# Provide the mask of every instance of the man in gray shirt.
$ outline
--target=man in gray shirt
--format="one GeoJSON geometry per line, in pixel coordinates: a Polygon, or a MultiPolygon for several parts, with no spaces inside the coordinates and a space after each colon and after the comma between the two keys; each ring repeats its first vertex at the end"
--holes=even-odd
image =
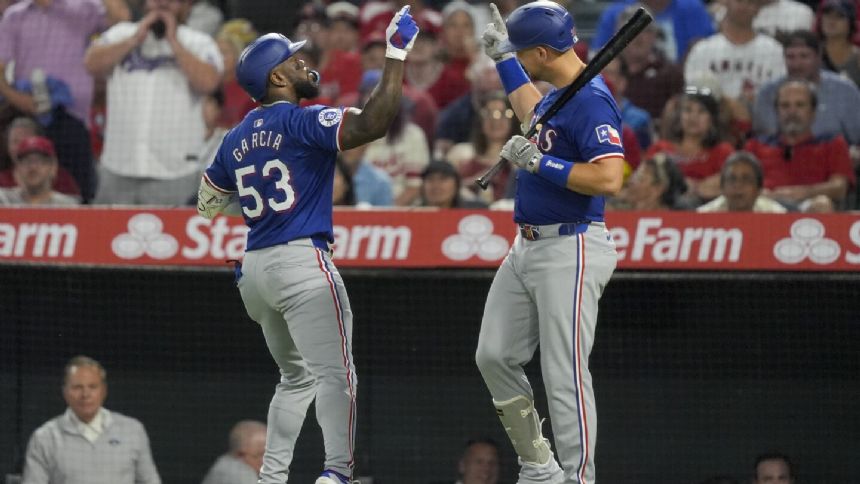
{"type": "Polygon", "coordinates": [[[102,408],[107,393],[106,372],[99,362],[86,356],[78,356],[71,359],[65,368],[63,395],[68,407],[65,413],[48,421],[33,433],[27,448],[22,484],[160,484],[161,480],[154,464],[146,432],[139,420],[102,408]]]}
{"type": "Polygon", "coordinates": [[[70,196],[54,191],[52,187],[58,172],[58,162],[53,143],[47,138],[40,136],[30,136],[20,141],[15,151],[13,172],[17,185],[13,188],[0,188],[0,206],[9,205],[33,205],[72,206],[80,204],[78,200],[70,196]]]}
{"type": "Polygon", "coordinates": [[[201,484],[257,484],[265,450],[267,426],[259,421],[245,420],[237,423],[230,432],[228,452],[220,456],[209,470],[201,484]]]}

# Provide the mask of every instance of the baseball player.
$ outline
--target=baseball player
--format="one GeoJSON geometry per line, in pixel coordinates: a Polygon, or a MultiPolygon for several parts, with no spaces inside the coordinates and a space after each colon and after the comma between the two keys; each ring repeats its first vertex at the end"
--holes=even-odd
{"type": "Polygon", "coordinates": [[[351,348],[352,314],[343,282],[331,259],[333,178],[337,151],[352,149],[383,136],[400,107],[404,60],[419,30],[406,5],[396,14],[386,29],[387,57],[381,80],[361,111],[321,106],[298,107],[299,100],[317,96],[319,76],[294,55],[304,44],[273,33],[260,37],[243,51],[236,68],[237,79],[250,96],[262,103],[226,134],[214,160],[204,173],[198,193],[198,213],[209,219],[220,213],[241,214],[249,227],[246,254],[238,275],[238,288],[249,316],[260,324],[271,355],[279,366],[281,378],[269,407],[267,443],[259,479],[260,484],[287,483],[289,464],[310,402],[315,399],[316,416],[323,433],[326,454],[324,470],[315,484],[345,484],[351,481],[356,410],[356,377],[351,348]]]}
{"type": "MultiPolygon", "coordinates": [[[[616,194],[622,185],[624,155],[620,138],[621,122],[619,111],[600,75],[587,84],[529,140],[516,134],[504,145],[501,156],[518,167],[514,217],[520,231],[494,279],[486,303],[475,359],[492,396],[495,408],[520,460],[519,483],[594,483],[594,449],[596,437],[596,412],[588,360],[594,339],[599,299],[616,265],[616,250],[604,223],[604,195],[616,194]],[[539,344],[541,349],[541,367],[553,431],[562,470],[541,430],[541,421],[534,408],[534,395],[522,367],[530,360],[539,344]]],[[[485,52],[496,61],[497,70],[524,132],[544,113],[585,68],[572,49],[577,39],[571,13],[551,1],[535,1],[515,9],[505,23],[492,3],[493,21],[482,36],[485,52]],[[529,78],[548,82],[555,88],[543,97],[529,78]]]]}

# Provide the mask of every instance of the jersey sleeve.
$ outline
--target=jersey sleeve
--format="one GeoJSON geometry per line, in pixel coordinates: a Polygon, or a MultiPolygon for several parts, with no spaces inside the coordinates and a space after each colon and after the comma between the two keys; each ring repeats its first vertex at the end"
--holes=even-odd
{"type": "Polygon", "coordinates": [[[329,107],[321,105],[314,105],[303,109],[300,115],[296,119],[297,126],[295,126],[299,142],[313,148],[329,151],[341,151],[340,141],[341,127],[345,116],[349,115],[349,109],[329,107]]]}
{"type": "Polygon", "coordinates": [[[236,183],[233,174],[226,168],[230,160],[224,156],[223,144],[219,149],[212,163],[205,170],[203,176],[207,183],[213,188],[224,193],[233,193],[237,191],[236,183]]]}
{"type": "Polygon", "coordinates": [[[579,148],[583,160],[572,160],[589,162],[612,156],[624,157],[622,138],[622,130],[620,114],[608,98],[598,91],[594,91],[594,94],[586,97],[576,107],[572,115],[572,132],[567,133],[579,148]]]}

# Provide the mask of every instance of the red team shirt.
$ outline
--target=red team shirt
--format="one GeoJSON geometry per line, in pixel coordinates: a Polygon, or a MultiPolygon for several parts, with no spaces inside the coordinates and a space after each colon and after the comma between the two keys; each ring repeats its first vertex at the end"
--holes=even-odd
{"type": "Polygon", "coordinates": [[[651,158],[656,154],[661,152],[670,156],[676,163],[685,177],[696,180],[700,180],[715,174],[719,173],[726,158],[734,152],[732,145],[726,142],[720,143],[709,149],[706,149],[696,156],[691,158],[685,158],[678,153],[676,143],[665,140],[660,140],[653,144],[648,150],[646,154],[646,158],[651,158]]]}
{"type": "Polygon", "coordinates": [[[846,177],[850,185],[854,186],[855,178],[847,143],[841,135],[810,137],[792,147],[788,147],[780,138],[773,136],[749,140],[744,148],[756,155],[761,162],[764,174],[764,187],[770,189],[785,186],[810,185],[825,182],[833,175],[841,175],[846,177]]]}

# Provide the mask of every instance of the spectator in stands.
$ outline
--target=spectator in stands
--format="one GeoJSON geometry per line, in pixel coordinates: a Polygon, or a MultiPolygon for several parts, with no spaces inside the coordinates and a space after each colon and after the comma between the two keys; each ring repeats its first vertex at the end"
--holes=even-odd
{"type": "Polygon", "coordinates": [[[751,114],[748,107],[752,105],[758,88],[768,81],[782,76],[786,73],[785,63],[782,56],[782,46],[770,36],[753,31],[752,23],[758,11],[758,0],[726,0],[726,15],[720,26],[720,32],[700,42],[693,46],[685,63],[684,76],[687,84],[696,85],[713,82],[720,86],[722,98],[728,103],[732,121],[740,126],[739,130],[748,131],[751,124],[751,114]]]}
{"type": "Polygon", "coordinates": [[[208,0],[191,0],[192,5],[189,12],[186,22],[187,26],[196,30],[207,34],[214,37],[218,33],[222,26],[224,20],[224,16],[222,11],[208,0]]]}
{"type": "Polygon", "coordinates": [[[780,453],[769,453],[758,456],[755,462],[754,469],[753,484],[793,484],[795,481],[793,466],[788,456],[780,453]]]}
{"type": "Polygon", "coordinates": [[[480,115],[474,122],[471,128],[471,142],[456,144],[448,153],[446,158],[458,171],[466,188],[472,191],[472,196],[479,196],[488,204],[496,200],[508,197],[507,188],[512,168],[510,164],[505,164],[503,169],[493,178],[489,187],[485,190],[479,191],[474,182],[499,160],[499,153],[506,142],[515,134],[519,133],[519,124],[503,90],[486,96],[480,111],[480,115]]]}
{"type": "Polygon", "coordinates": [[[340,1],[330,4],[325,10],[326,20],[323,24],[327,38],[322,46],[318,67],[321,76],[320,85],[320,97],[333,100],[346,94],[356,92],[360,83],[362,72],[361,54],[359,50],[358,33],[358,7],[346,1],[340,1]]]}
{"type": "MultiPolygon", "coordinates": [[[[14,63],[14,82],[38,80],[39,76],[53,78],[66,84],[71,93],[73,101],[69,107],[68,112],[82,123],[88,123],[90,107],[93,97],[93,79],[83,66],[84,53],[91,36],[111,25],[130,19],[130,12],[124,0],[22,0],[12,5],[4,12],[0,27],[0,73],[5,73],[7,64],[14,63]]],[[[50,108],[50,103],[45,106],[43,101],[10,85],[4,75],[0,75],[0,95],[25,115],[34,115],[50,108]]]]}
{"type": "Polygon", "coordinates": [[[657,210],[671,210],[678,209],[680,197],[687,189],[683,175],[675,163],[668,157],[662,154],[658,154],[642,161],[628,180],[625,186],[618,195],[608,201],[608,205],[611,209],[622,210],[652,211],[657,210]]]}
{"type": "Polygon", "coordinates": [[[0,205],[42,205],[65,206],[78,205],[78,199],[54,191],[52,187],[57,174],[58,164],[53,145],[48,138],[37,136],[31,136],[21,141],[16,147],[13,173],[17,186],[13,188],[0,188],[0,205]]]}
{"type": "Polygon", "coordinates": [[[719,195],[719,173],[724,160],[734,151],[733,147],[723,140],[719,123],[719,104],[709,89],[689,87],[678,103],[680,110],[679,116],[664,114],[664,119],[667,123],[667,138],[656,142],[646,153],[646,157],[652,157],[658,153],[664,153],[674,161],[683,173],[688,187],[687,201],[694,206],[704,201],[710,200],[719,195]]]}
{"type": "MultiPolygon", "coordinates": [[[[665,103],[673,96],[682,92],[684,87],[683,70],[677,65],[667,59],[662,51],[657,48],[657,41],[662,34],[657,23],[651,23],[623,49],[619,55],[628,79],[628,84],[625,94],[632,103],[645,109],[656,123],[660,119],[665,103]]],[[[640,5],[632,4],[623,10],[619,15],[616,29],[625,24],[633,15],[640,5]]]]}
{"type": "Polygon", "coordinates": [[[219,122],[220,126],[229,129],[239,123],[248,112],[256,107],[256,103],[242,88],[236,79],[235,70],[240,54],[248,44],[259,36],[249,20],[238,18],[224,23],[215,38],[223,59],[224,73],[221,88],[224,95],[224,103],[219,122]]]}
{"type": "MultiPolygon", "coordinates": [[[[0,165],[0,187],[12,187],[17,186],[14,174],[16,151],[19,144],[26,138],[37,136],[45,136],[39,125],[32,117],[19,117],[13,119],[7,128],[6,145],[4,160],[0,165]]],[[[52,187],[54,191],[80,199],[80,190],[78,184],[68,171],[58,162],[56,175],[52,187]]]]}
{"type": "Polygon", "coordinates": [[[338,206],[356,206],[356,200],[352,176],[349,169],[340,156],[336,161],[335,166],[332,197],[333,205],[338,206]]]}
{"type": "Polygon", "coordinates": [[[620,110],[623,124],[630,127],[634,132],[640,148],[646,149],[652,144],[653,126],[650,114],[646,111],[633,103],[625,96],[628,85],[629,86],[626,68],[620,59],[615,58],[603,69],[602,74],[620,110]]]}
{"type": "Polygon", "coordinates": [[[83,483],[109,482],[113,484],[160,484],[160,478],[152,458],[148,436],[143,426],[138,420],[106,409],[102,406],[107,394],[106,372],[100,363],[86,356],[76,356],[69,361],[64,370],[62,393],[68,407],[64,414],[50,420],[35,431],[28,444],[23,474],[23,484],[40,484],[72,482],[83,483]]]}
{"type": "Polygon", "coordinates": [[[371,206],[381,207],[386,206],[392,206],[394,202],[392,191],[392,181],[390,176],[383,170],[367,162],[364,158],[367,145],[363,145],[340,153],[339,157],[345,165],[352,180],[352,185],[355,196],[355,204],[362,207],[371,206]]]}
{"type": "MultiPolygon", "coordinates": [[[[654,18],[654,23],[660,27],[664,35],[660,49],[669,61],[682,64],[688,51],[697,40],[705,38],[713,34],[714,30],[711,18],[700,0],[643,0],[642,4],[650,11],[654,18]]],[[[637,3],[636,0],[618,0],[602,12],[591,47],[595,54],[612,36],[619,26],[618,17],[626,8],[637,3]]]]}
{"type": "Polygon", "coordinates": [[[438,80],[427,90],[434,99],[438,108],[443,109],[454,100],[468,92],[470,87],[466,73],[469,65],[477,54],[476,29],[471,5],[461,0],[454,0],[446,5],[442,11],[443,22],[440,38],[440,56],[443,62],[444,66],[438,80]]]}
{"type": "MultiPolygon", "coordinates": [[[[396,206],[406,206],[414,204],[420,195],[421,173],[429,162],[429,147],[423,131],[409,120],[410,101],[404,97],[399,112],[393,121],[386,136],[369,143],[364,154],[364,159],[373,165],[384,170],[391,178],[396,206]]],[[[367,71],[363,76],[359,90],[360,94],[359,105],[362,106],[380,79],[381,71],[367,71]]]]}
{"type": "Polygon", "coordinates": [[[440,111],[436,128],[436,136],[433,148],[433,154],[435,159],[443,159],[451,147],[455,144],[469,141],[469,135],[479,116],[479,112],[486,96],[503,89],[500,79],[496,71],[494,62],[487,56],[478,54],[468,70],[471,87],[469,91],[448,105],[444,110],[440,111]]]}
{"type": "Polygon", "coordinates": [[[823,45],[821,53],[824,69],[838,73],[852,80],[855,84],[860,87],[860,48],[851,42],[856,30],[856,10],[853,0],[825,0],[820,7],[820,16],[816,30],[823,45]]]}
{"type": "Polygon", "coordinates": [[[229,434],[229,445],[228,452],[220,456],[210,468],[201,484],[257,484],[265,450],[267,428],[264,423],[253,420],[243,420],[234,425],[229,434]]]}
{"type": "Polygon", "coordinates": [[[762,194],[764,184],[762,168],[758,159],[750,152],[740,151],[731,155],[724,163],[721,171],[720,182],[721,195],[710,202],[697,208],[697,212],[749,212],[772,213],[786,213],[786,208],[777,202],[762,194]]]}
{"type": "Polygon", "coordinates": [[[221,81],[222,59],[214,39],[182,24],[190,7],[189,0],[146,0],[146,14],[139,22],[118,24],[104,33],[88,50],[85,59],[87,68],[93,75],[108,78],[106,139],[101,161],[100,184],[96,202],[103,203],[173,205],[184,204],[197,187],[202,163],[198,156],[198,149],[204,139],[205,126],[202,113],[203,97],[217,89],[221,81]]]}
{"type": "Polygon", "coordinates": [[[204,96],[202,110],[205,128],[204,139],[199,152],[198,158],[203,161],[202,167],[208,166],[214,159],[223,137],[229,130],[219,125],[225,102],[224,98],[223,91],[219,89],[208,95],[204,96]]]}
{"type": "Polygon", "coordinates": [[[814,11],[807,5],[795,0],[763,0],[753,23],[753,27],[755,31],[771,36],[779,40],[781,36],[796,30],[810,30],[814,27],[815,19],[814,11]]]}
{"type": "Polygon", "coordinates": [[[786,38],[784,52],[787,76],[772,81],[763,86],[756,97],[753,122],[753,132],[759,136],[775,135],[778,130],[778,119],[775,101],[777,90],[787,79],[802,79],[815,85],[818,100],[812,132],[816,136],[840,133],[851,146],[860,145],[860,117],[857,110],[860,105],[860,89],[850,81],[835,73],[822,69],[819,40],[815,33],[807,31],[795,31],[786,38]]]}
{"type": "Polygon", "coordinates": [[[455,167],[446,161],[432,161],[424,170],[421,176],[422,182],[420,189],[420,206],[429,207],[446,208],[486,208],[487,204],[478,200],[464,200],[460,193],[461,185],[460,177],[455,167]]]}
{"type": "Polygon", "coordinates": [[[775,135],[749,140],[745,149],[753,153],[761,160],[764,173],[764,186],[770,191],[769,196],[783,203],[798,207],[802,211],[832,211],[834,204],[838,208],[844,199],[848,189],[855,181],[847,144],[841,135],[815,135],[811,129],[816,115],[817,96],[813,85],[804,80],[788,80],[777,88],[776,105],[779,122],[779,133],[775,135]]]}
{"type": "Polygon", "coordinates": [[[454,484],[497,484],[499,471],[499,451],[497,443],[490,438],[469,440],[466,444],[463,454],[458,464],[459,480],[454,484]]]}

